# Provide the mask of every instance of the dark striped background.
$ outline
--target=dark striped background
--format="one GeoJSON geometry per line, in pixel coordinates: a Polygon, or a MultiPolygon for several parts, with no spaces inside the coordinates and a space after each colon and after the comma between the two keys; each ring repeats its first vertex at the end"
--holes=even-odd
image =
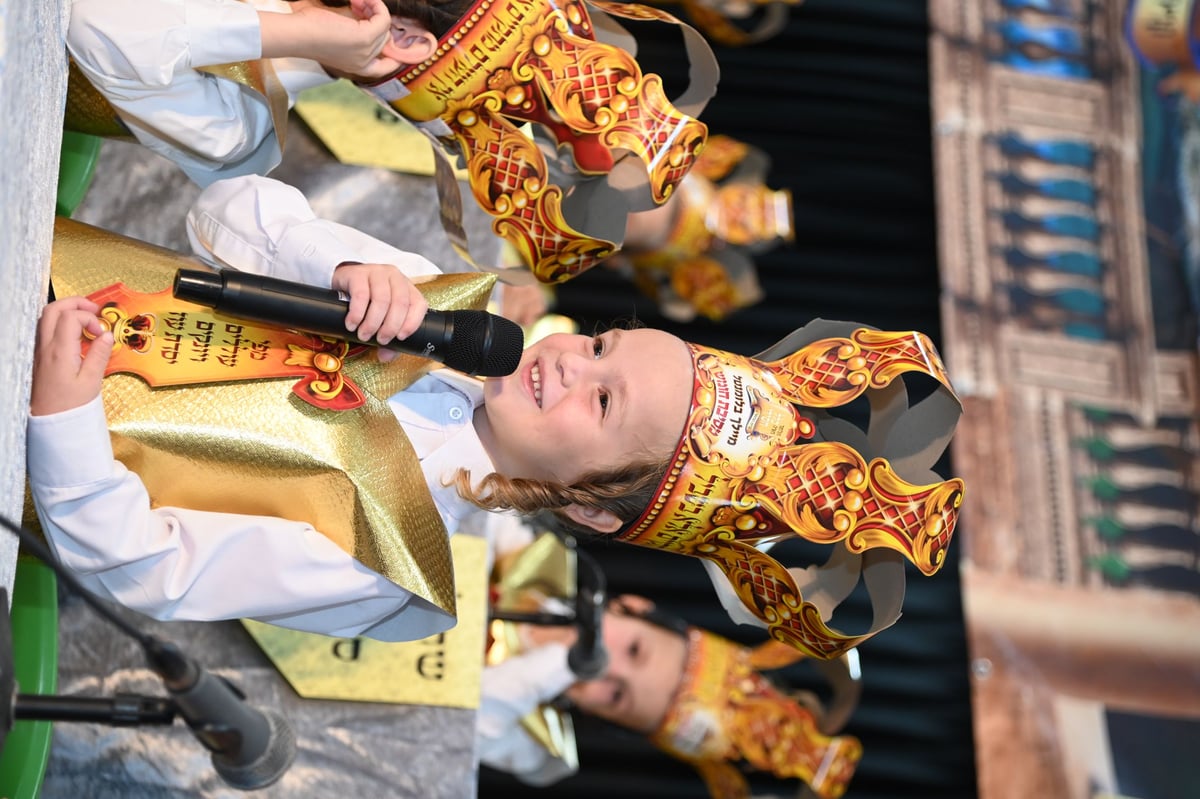
{"type": "MultiPolygon", "coordinates": [[[[808,0],[793,10],[786,30],[770,41],[744,49],[716,49],[723,74],[717,96],[702,117],[713,132],[731,135],[764,149],[773,159],[771,186],[791,188],[796,202],[796,242],[757,259],[767,300],[718,325],[705,322],[677,325],[663,319],[622,280],[599,269],[559,288],[559,311],[578,318],[585,329],[632,316],[700,343],[752,355],[813,318],[850,319],[886,329],[921,329],[941,344],[927,52],[928,22],[925,0],[808,0]]],[[[851,799],[894,797],[967,799],[976,793],[966,649],[956,553],[937,577],[924,578],[911,569],[904,615],[898,624],[861,647],[865,686],[862,701],[848,728],[864,741],[865,757],[847,795],[851,799]]],[[[528,795],[550,797],[705,797],[707,791],[691,769],[656,751],[640,739],[585,718],[577,719],[583,768],[579,776],[528,795]]],[[[758,640],[750,629],[733,627],[719,606],[699,562],[622,545],[587,544],[606,567],[611,591],[645,594],[691,621],[742,641],[758,640]]],[[[638,56],[672,86],[685,68],[661,46],[671,34],[656,34],[638,56]]],[[[526,795],[519,783],[485,769],[480,778],[480,796],[526,795]]],[[[871,611],[864,598],[854,595],[838,619],[846,630],[866,629],[871,611]]],[[[756,794],[794,795],[796,784],[755,778],[756,794]]],[[[820,685],[802,664],[786,674],[796,688],[820,685]]],[[[794,558],[804,557],[802,545],[790,546],[794,558]]]]}

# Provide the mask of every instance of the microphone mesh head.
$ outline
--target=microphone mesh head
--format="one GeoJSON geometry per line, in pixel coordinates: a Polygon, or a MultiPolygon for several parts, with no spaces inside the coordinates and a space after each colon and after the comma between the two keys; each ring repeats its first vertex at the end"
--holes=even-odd
{"type": "Polygon", "coordinates": [[[451,312],[453,327],[444,362],[445,366],[471,375],[484,376],[505,376],[513,373],[519,364],[524,346],[524,334],[520,326],[511,320],[482,311],[461,310],[451,312]]]}
{"type": "Polygon", "coordinates": [[[287,720],[273,710],[258,710],[266,719],[269,729],[267,736],[267,745],[262,753],[247,763],[238,762],[239,758],[214,753],[212,760],[214,768],[227,784],[237,789],[249,791],[264,788],[278,781],[293,763],[297,750],[295,734],[287,720]]]}

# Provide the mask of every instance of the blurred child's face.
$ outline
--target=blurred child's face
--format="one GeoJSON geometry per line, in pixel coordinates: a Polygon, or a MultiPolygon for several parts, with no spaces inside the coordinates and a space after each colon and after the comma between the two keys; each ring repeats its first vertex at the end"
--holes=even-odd
{"type": "Polygon", "coordinates": [[[581,710],[643,734],[653,732],[659,726],[671,703],[684,671],[687,653],[687,642],[682,636],[643,619],[618,613],[607,612],[601,629],[610,662],[604,676],[598,679],[577,683],[567,690],[566,695],[581,710]]]}
{"type": "Polygon", "coordinates": [[[485,404],[476,415],[476,428],[498,472],[510,478],[523,478],[571,483],[592,472],[617,468],[635,459],[668,459],[679,441],[692,394],[693,369],[690,351],[681,339],[657,329],[611,330],[597,337],[557,333],[539,340],[527,348],[515,373],[485,381],[485,404]]]}

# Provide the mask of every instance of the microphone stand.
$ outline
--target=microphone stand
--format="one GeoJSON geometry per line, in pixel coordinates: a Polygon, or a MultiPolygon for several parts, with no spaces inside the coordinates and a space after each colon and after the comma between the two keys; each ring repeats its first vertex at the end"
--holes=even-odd
{"type": "Polygon", "coordinates": [[[18,694],[13,663],[12,629],[6,588],[0,587],[0,733],[0,750],[16,719],[29,720],[103,723],[115,726],[170,725],[181,716],[199,742],[212,753],[213,768],[231,787],[252,791],[274,783],[290,766],[296,754],[295,737],[283,718],[270,713],[259,713],[242,704],[245,697],[235,685],[205,671],[172,644],[143,632],[104,605],[68,571],[62,568],[45,544],[21,526],[0,515],[0,525],[15,533],[23,546],[49,567],[99,615],[140,644],[154,672],[162,679],[172,698],[124,694],[109,698],[97,698],[18,694]]]}
{"type": "Polygon", "coordinates": [[[8,612],[8,591],[0,586],[0,601],[4,610],[0,614],[0,751],[15,721],[25,720],[36,721],[97,723],[113,726],[173,725],[178,714],[178,709],[174,701],[168,698],[131,694],[119,694],[108,697],[83,697],[18,693],[15,675],[11,621],[8,612]]]}
{"type": "Polygon", "coordinates": [[[539,611],[529,612],[505,610],[491,610],[490,619],[544,626],[575,626],[578,631],[577,641],[568,651],[568,666],[582,680],[594,679],[602,674],[607,667],[608,659],[602,636],[602,621],[607,597],[606,580],[602,569],[590,554],[580,549],[572,536],[557,533],[562,543],[576,555],[577,584],[573,611],[570,615],[539,611]]]}

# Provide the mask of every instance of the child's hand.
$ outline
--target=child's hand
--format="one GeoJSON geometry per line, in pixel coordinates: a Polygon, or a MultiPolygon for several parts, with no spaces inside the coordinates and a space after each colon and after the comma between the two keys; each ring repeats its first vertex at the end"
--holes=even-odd
{"type": "Polygon", "coordinates": [[[382,0],[352,0],[351,7],[355,16],[344,15],[328,9],[317,7],[300,8],[290,14],[259,12],[263,57],[302,57],[317,61],[329,71],[357,80],[380,80],[396,72],[404,65],[397,57],[398,49],[393,39],[392,18],[382,0]]]}
{"type": "MultiPolygon", "coordinates": [[[[335,269],[331,286],[350,295],[350,308],[346,318],[347,329],[356,332],[360,339],[386,344],[395,339],[404,339],[416,332],[428,309],[428,303],[410,279],[393,265],[345,263],[335,269]]],[[[396,356],[393,351],[381,349],[378,354],[381,361],[388,362],[396,356]]]]}
{"type": "Polygon", "coordinates": [[[82,297],[72,297],[49,303],[43,310],[38,326],[34,355],[30,413],[34,416],[48,415],[72,409],[86,404],[99,395],[104,372],[113,349],[113,335],[102,324],[97,316],[100,306],[82,297]],[[95,336],[86,356],[82,355],[81,343],[85,331],[95,336]]]}

